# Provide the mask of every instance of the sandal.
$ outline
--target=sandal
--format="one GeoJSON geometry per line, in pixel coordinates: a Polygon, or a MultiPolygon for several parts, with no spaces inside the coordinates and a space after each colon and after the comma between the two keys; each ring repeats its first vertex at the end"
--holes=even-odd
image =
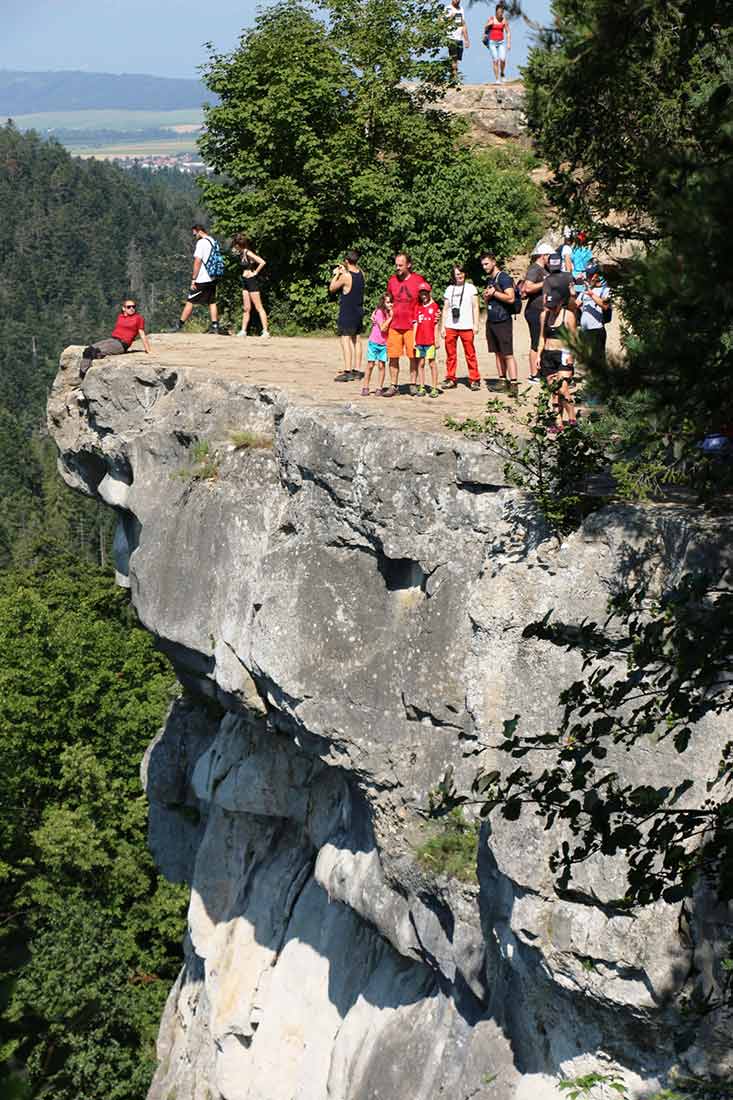
{"type": "Polygon", "coordinates": [[[339,382],[346,382],[354,380],[355,377],[359,377],[355,371],[348,371],[344,370],[338,374],[334,377],[334,381],[339,382]]]}
{"type": "Polygon", "coordinates": [[[370,393],[369,389],[367,387],[363,387],[361,390],[361,396],[364,397],[368,397],[370,393]]]}
{"type": "Polygon", "coordinates": [[[391,386],[384,390],[383,389],[382,396],[385,397],[394,397],[398,395],[398,390],[396,386],[391,386]]]}

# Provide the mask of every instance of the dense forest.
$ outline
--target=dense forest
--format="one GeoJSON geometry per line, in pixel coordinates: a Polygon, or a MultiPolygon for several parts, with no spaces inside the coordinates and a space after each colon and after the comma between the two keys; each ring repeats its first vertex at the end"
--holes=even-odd
{"type": "Polygon", "coordinates": [[[55,478],[55,451],[44,434],[46,396],[63,347],[108,335],[123,295],[136,294],[149,331],[169,326],[178,309],[181,288],[187,285],[190,260],[190,226],[201,214],[194,182],[179,175],[175,191],[164,178],[139,171],[133,175],[106,163],[73,159],[60,145],[6,126],[0,130],[0,204],[4,212],[5,261],[0,296],[3,330],[0,345],[0,566],[33,564],[40,540],[51,541],[83,558],[105,562],[107,539],[100,526],[110,521],[74,494],[66,494],[55,478]]]}
{"type": "Polygon", "coordinates": [[[165,996],[179,963],[185,896],[158,876],[146,846],[146,808],[137,773],[143,751],[163,719],[175,683],[170,668],[135,621],[127,595],[114,588],[109,561],[113,516],[66,488],[56,471],[56,449],[45,434],[45,399],[63,347],[109,333],[122,295],[136,294],[150,329],[169,326],[190,268],[190,225],[201,215],[194,183],[178,175],[175,188],[165,176],[125,172],[109,164],[73,160],[60,145],[7,126],[0,130],[0,203],[4,212],[5,255],[0,304],[4,321],[0,352],[0,740],[2,746],[0,900],[0,1093],[6,1098],[137,1100],[144,1095],[154,1059],[154,1039],[165,996]]]}

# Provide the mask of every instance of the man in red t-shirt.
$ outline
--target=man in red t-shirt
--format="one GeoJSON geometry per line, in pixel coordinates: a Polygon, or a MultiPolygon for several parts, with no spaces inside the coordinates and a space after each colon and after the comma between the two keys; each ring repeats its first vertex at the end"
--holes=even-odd
{"type": "Polygon", "coordinates": [[[85,348],[83,353],[80,368],[80,374],[83,378],[92,362],[96,359],[125,353],[138,335],[140,335],[146,353],[150,354],[151,350],[150,343],[146,334],[144,318],[137,313],[136,302],[128,297],[122,304],[122,312],[118,315],[111,336],[97,341],[85,348]]]}
{"type": "Polygon", "coordinates": [[[393,317],[387,338],[387,354],[389,358],[391,381],[391,387],[384,392],[384,396],[396,396],[398,388],[400,356],[404,354],[410,359],[410,392],[415,393],[417,389],[417,373],[418,361],[415,355],[413,327],[418,303],[418,291],[428,285],[424,278],[411,270],[411,259],[407,253],[398,253],[395,258],[396,273],[388,279],[387,290],[393,301],[393,317]]]}

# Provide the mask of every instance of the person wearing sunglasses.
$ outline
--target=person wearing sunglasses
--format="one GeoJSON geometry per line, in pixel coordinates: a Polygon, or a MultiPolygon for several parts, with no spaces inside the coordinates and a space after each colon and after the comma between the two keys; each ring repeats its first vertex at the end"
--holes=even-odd
{"type": "Polygon", "coordinates": [[[124,354],[139,334],[146,353],[150,355],[151,349],[149,340],[146,334],[144,318],[137,311],[137,305],[134,299],[129,297],[124,299],[110,337],[101,339],[87,346],[83,351],[79,374],[83,378],[92,362],[96,359],[112,355],[124,354]]]}

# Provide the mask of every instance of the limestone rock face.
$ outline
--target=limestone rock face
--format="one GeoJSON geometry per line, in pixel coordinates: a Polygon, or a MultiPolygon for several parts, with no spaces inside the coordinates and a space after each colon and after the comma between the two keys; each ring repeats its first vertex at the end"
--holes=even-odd
{"type": "MultiPolygon", "coordinates": [[[[450,113],[468,117],[471,136],[477,144],[494,145],[510,140],[516,143],[528,143],[526,120],[524,112],[524,87],[519,83],[501,85],[487,84],[464,84],[445,93],[441,106],[450,113]]],[[[487,80],[492,67],[488,50],[485,55],[487,80]]]]}
{"type": "MultiPolygon", "coordinates": [[[[503,484],[502,462],[457,436],[414,431],[343,408],[297,405],[282,391],[148,360],[141,366],[99,363],[78,383],[79,349],[67,349],[49,404],[49,426],[61,452],[60,470],[69,484],[106,501],[118,514],[117,562],[141,619],[171,658],[186,691],[147,753],[142,774],[151,802],[150,843],[164,874],[192,884],[185,961],[163,1017],[151,1100],[429,1100],[442,1096],[545,1100],[559,1096],[555,1079],[598,1068],[619,1071],[632,1089],[653,1084],[675,1063],[705,1071],[724,1065],[727,1040],[720,1031],[686,1029],[675,1005],[697,982],[714,980],[731,916],[709,908],[690,914],[662,902],[638,915],[621,915],[606,903],[620,892],[621,869],[600,859],[581,868],[574,899],[558,899],[546,861],[558,841],[529,816],[482,831],[475,885],[427,872],[414,855],[426,832],[420,812],[449,764],[468,783],[481,748],[486,763],[502,721],[520,711],[529,729],[552,729],[559,687],[578,675],[577,657],[521,634],[550,608],[567,621],[603,617],[608,591],[641,548],[661,580],[701,563],[720,576],[731,564],[730,529],[703,525],[679,508],[601,510],[558,549],[526,501],[503,484]],[[233,447],[231,433],[257,432],[256,447],[233,447]],[[192,450],[202,439],[209,445],[205,463],[192,450]]],[[[677,755],[657,746],[628,756],[622,766],[658,779],[674,775],[677,755]]],[[[705,751],[685,763],[702,780],[723,741],[724,729],[710,722],[705,751]]]]}

